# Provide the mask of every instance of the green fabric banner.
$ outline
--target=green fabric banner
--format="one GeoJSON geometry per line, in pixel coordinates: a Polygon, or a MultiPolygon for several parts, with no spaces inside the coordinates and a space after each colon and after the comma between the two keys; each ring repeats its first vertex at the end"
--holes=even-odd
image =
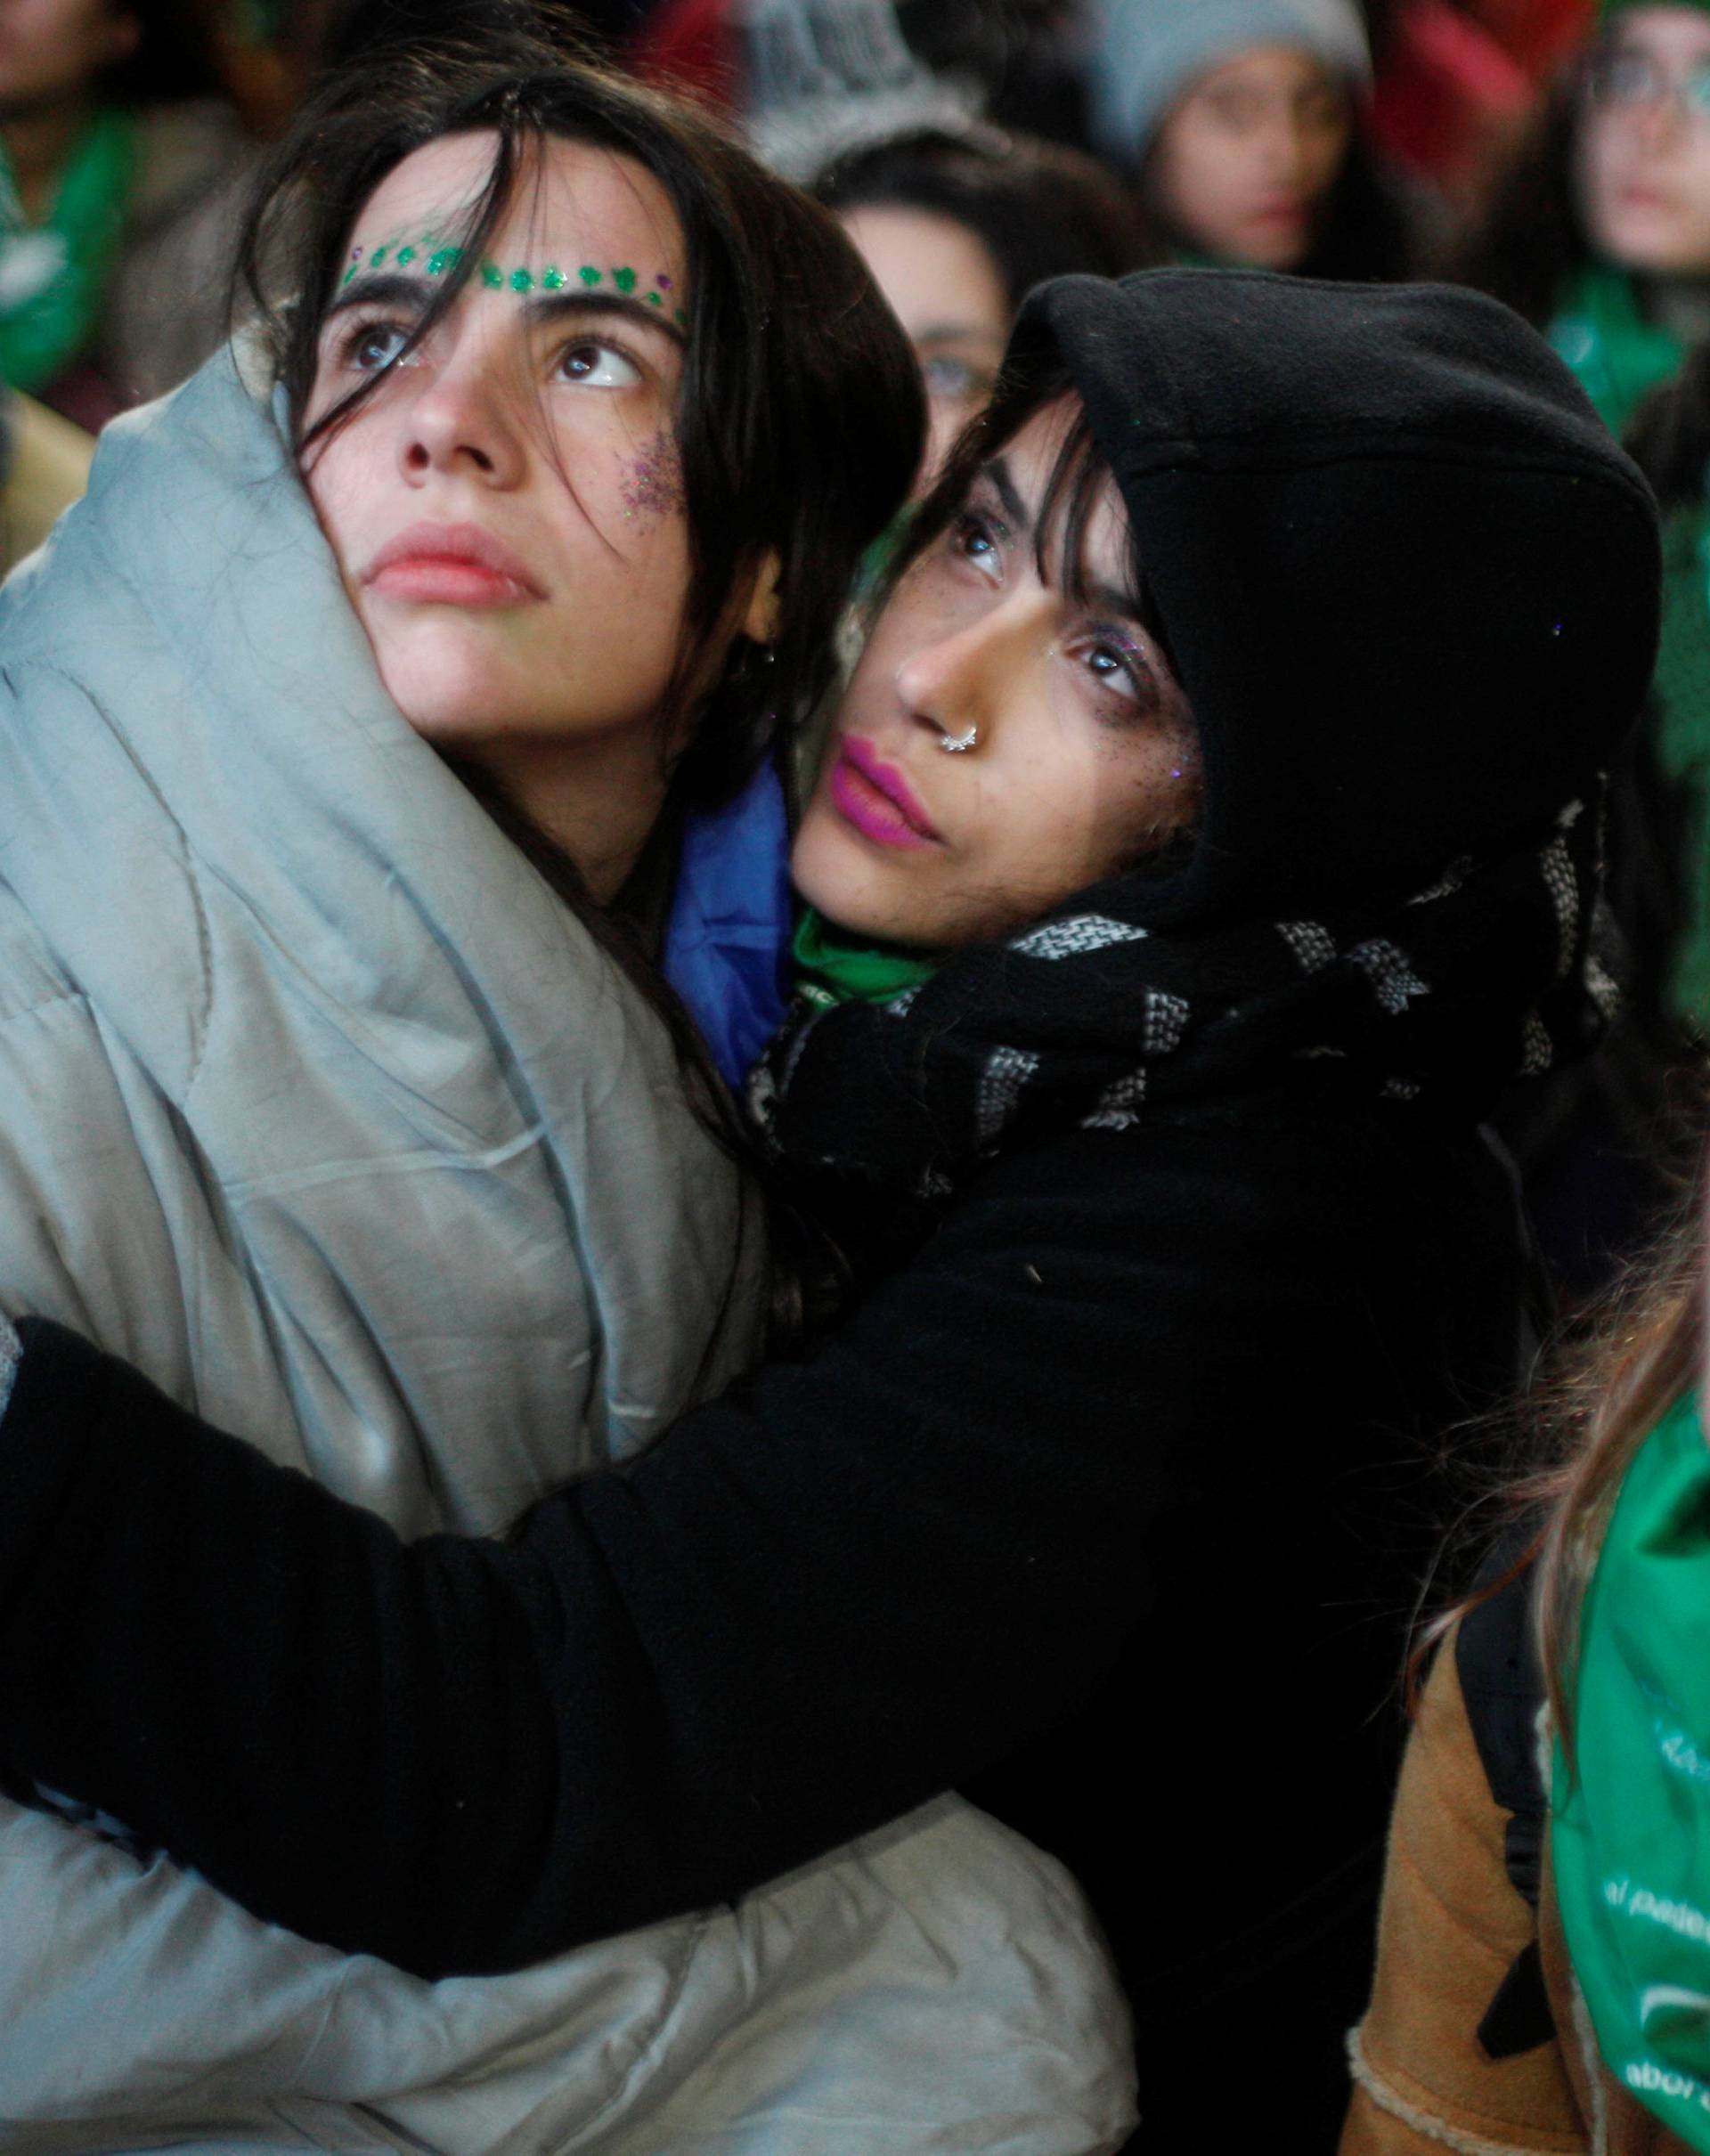
{"type": "Polygon", "coordinates": [[[28,393],[46,387],[82,354],[94,334],[119,241],[135,167],[135,128],[129,115],[110,110],[98,114],[71,151],[44,224],[28,224],[4,145],[0,145],[0,380],[28,393]]]}
{"type": "Polygon", "coordinates": [[[1710,2152],[1710,1460],[1694,1393],[1681,1400],[1656,1428],[1627,1472],[1584,1603],[1574,1699],[1575,1756],[1571,1771],[1558,1745],[1554,1769],[1552,1843],[1556,1890],[1572,1961],[1608,2067],[1671,2131],[1696,2150],[1710,2152]]]}
{"type": "Polygon", "coordinates": [[[1638,403],[1676,374],[1684,358],[1684,345],[1673,332],[1648,321],[1641,313],[1633,280],[1624,272],[1600,263],[1585,266],[1568,284],[1560,308],[1548,328],[1549,341],[1573,370],[1609,430],[1619,437],[1638,403]]]}

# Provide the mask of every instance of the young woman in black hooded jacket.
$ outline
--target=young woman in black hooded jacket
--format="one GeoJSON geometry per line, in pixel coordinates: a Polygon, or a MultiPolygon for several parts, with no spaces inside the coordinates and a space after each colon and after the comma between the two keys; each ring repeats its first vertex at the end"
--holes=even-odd
{"type": "Polygon", "coordinates": [[[753,1101],[769,1145],[851,1249],[860,1293],[816,1346],[689,1415],[627,1472],[596,1475],[536,1507],[506,1543],[440,1536],[414,1545],[194,1419],[64,1330],[27,1321],[0,1436],[0,1758],[11,1780],[93,1802],[273,1920],[429,1974],[501,1969],[662,1915],[729,1898],[954,1783],[1070,1859],[1109,1927],[1136,2003],[1148,2145],[1235,2144],[1284,2118],[1302,2147],[1340,2112],[1340,2032],[1357,2010],[1392,1761],[1387,1702],[1445,1433],[1512,1381],[1525,1334],[1526,1242],[1510,1177],[1479,1129],[1497,1091],[1588,1039],[1608,988],[1591,950],[1600,769],[1642,693],[1653,655],[1657,568],[1652,501],[1560,364],[1514,315],[1472,293],[1171,271],[1044,286],[1022,312],[1006,387],[926,506],[853,684],[797,847],[807,999],[757,1074],[753,1101]]]}

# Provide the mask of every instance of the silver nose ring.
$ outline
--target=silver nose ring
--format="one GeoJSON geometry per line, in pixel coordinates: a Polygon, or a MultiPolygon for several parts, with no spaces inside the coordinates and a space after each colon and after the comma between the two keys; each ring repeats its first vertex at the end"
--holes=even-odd
{"type": "Polygon", "coordinates": [[[957,736],[941,733],[940,745],[944,752],[953,753],[967,753],[976,747],[978,736],[978,728],[976,724],[969,727],[965,733],[957,736]]]}

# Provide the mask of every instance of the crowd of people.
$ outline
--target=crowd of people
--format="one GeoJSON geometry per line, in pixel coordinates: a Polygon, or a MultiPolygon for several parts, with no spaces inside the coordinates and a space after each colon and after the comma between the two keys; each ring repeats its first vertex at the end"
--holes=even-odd
{"type": "Polygon", "coordinates": [[[580,2156],[1086,2156],[1270,2143],[1359,2155],[1710,2150],[1710,1692],[1696,1653],[1710,1607],[1704,1060],[1710,1027],[1710,6],[1695,0],[0,0],[0,2151],[580,2156]]]}

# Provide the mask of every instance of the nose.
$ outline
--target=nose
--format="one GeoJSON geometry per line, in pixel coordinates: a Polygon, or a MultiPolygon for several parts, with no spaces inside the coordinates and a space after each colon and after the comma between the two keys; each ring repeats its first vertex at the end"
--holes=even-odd
{"type": "Polygon", "coordinates": [[[976,725],[982,741],[989,743],[1005,704],[1025,686],[1031,670],[1042,662],[1050,640],[1054,615],[1047,593],[1016,593],[972,622],[948,626],[925,636],[899,663],[893,679],[899,701],[908,719],[940,736],[961,736],[976,725]]]}
{"type": "Polygon", "coordinates": [[[514,389],[502,378],[497,355],[476,347],[460,350],[424,381],[403,413],[398,452],[404,479],[419,485],[435,476],[461,476],[493,489],[517,485],[525,467],[523,415],[516,407],[514,389]]]}
{"type": "Polygon", "coordinates": [[[1647,148],[1657,149],[1669,147],[1685,129],[1689,118],[1680,86],[1671,80],[1657,80],[1652,94],[1632,102],[1626,110],[1630,130],[1647,148]]]}
{"type": "Polygon", "coordinates": [[[1268,110],[1261,132],[1262,156],[1269,177],[1274,181],[1299,186],[1307,169],[1309,156],[1308,125],[1304,118],[1284,104],[1268,110]]]}

